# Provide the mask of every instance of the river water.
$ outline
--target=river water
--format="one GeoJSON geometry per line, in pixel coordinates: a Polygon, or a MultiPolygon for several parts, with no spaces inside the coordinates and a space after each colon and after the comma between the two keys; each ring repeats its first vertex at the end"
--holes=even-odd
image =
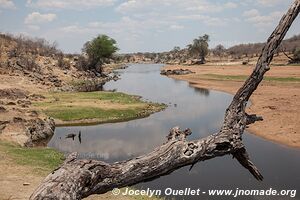
{"type": "MultiPolygon", "coordinates": [[[[107,83],[104,87],[105,90],[115,90],[130,94],[140,95],[146,100],[156,102],[165,103],[169,105],[167,109],[143,119],[139,119],[127,122],[105,124],[90,126],[62,127],[56,128],[55,134],[48,145],[65,153],[78,152],[81,158],[88,158],[102,160],[108,162],[118,161],[135,157],[151,151],[165,141],[170,128],[177,126],[183,128],[190,128],[193,132],[189,139],[194,139],[207,136],[218,131],[222,123],[225,110],[232,99],[232,95],[221,92],[204,89],[196,89],[184,81],[179,81],[160,75],[160,68],[164,65],[144,65],[135,64],[126,69],[117,71],[121,74],[121,80],[107,83]],[[81,141],[76,136],[75,140],[64,138],[69,133],[77,133],[81,130],[81,141]]],[[[167,188],[178,189],[192,188],[204,191],[211,189],[271,189],[280,189],[297,190],[300,194],[300,150],[289,148],[262,139],[245,132],[244,141],[252,160],[260,170],[265,178],[263,182],[256,181],[249,172],[230,156],[226,156],[199,163],[198,162],[190,172],[188,167],[182,168],[168,175],[146,183],[139,184],[133,187],[145,189],[163,189],[167,188]]],[[[174,199],[233,199],[233,197],[214,197],[202,194],[201,196],[175,196],[174,199]]],[[[257,197],[249,196],[238,197],[235,199],[300,199],[300,195],[298,193],[295,198],[288,196],[257,197]]]]}

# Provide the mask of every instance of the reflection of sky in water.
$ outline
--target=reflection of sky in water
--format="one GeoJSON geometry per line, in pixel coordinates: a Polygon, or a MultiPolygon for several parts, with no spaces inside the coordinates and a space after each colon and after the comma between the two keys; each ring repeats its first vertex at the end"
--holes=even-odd
{"type": "MultiPolygon", "coordinates": [[[[188,83],[171,79],[159,74],[160,65],[137,65],[129,67],[125,70],[120,70],[121,80],[107,84],[103,87],[108,90],[116,89],[119,91],[131,94],[141,95],[145,99],[156,102],[162,102],[170,105],[165,111],[154,114],[147,118],[126,122],[93,126],[75,127],[62,127],[56,129],[56,133],[48,145],[64,152],[71,152],[75,151],[79,152],[82,157],[99,159],[111,162],[131,158],[150,151],[164,142],[170,128],[178,125],[182,128],[191,128],[193,132],[191,139],[202,137],[217,131],[221,124],[224,116],[224,111],[232,99],[231,95],[220,92],[191,88],[188,83]],[[65,135],[72,132],[78,132],[80,129],[82,133],[82,142],[81,145],[76,137],[74,141],[71,139],[65,139],[65,135]]],[[[196,164],[192,171],[188,173],[188,167],[180,169],[170,175],[161,178],[144,184],[139,184],[138,187],[148,187],[160,189],[166,187],[180,188],[191,187],[199,187],[203,189],[224,188],[234,189],[237,188],[276,188],[299,189],[300,176],[298,170],[300,167],[300,156],[299,151],[285,148],[270,142],[267,142],[251,135],[245,134],[245,141],[249,152],[253,160],[261,170],[266,179],[261,183],[259,183],[251,177],[251,175],[229,156],[214,159],[204,162],[196,164]]],[[[185,199],[193,199],[191,196],[185,199]]]]}

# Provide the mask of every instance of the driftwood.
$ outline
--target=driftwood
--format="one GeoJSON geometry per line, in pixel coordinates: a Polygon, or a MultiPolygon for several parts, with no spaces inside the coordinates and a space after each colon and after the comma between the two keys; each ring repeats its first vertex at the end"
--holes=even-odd
{"type": "Polygon", "coordinates": [[[225,155],[230,154],[258,180],[262,180],[263,177],[255,166],[250,160],[245,147],[242,141],[242,135],[247,125],[263,119],[255,115],[248,115],[245,111],[246,105],[250,97],[263,79],[264,74],[268,71],[275,51],[283,39],[292,23],[299,13],[300,7],[300,0],[296,0],[281,20],[278,26],[271,35],[263,49],[256,66],[253,72],[240,89],[236,93],[230,105],[226,111],[223,126],[219,132],[202,139],[187,142],[186,137],[192,133],[189,129],[182,131],[177,127],[173,128],[170,132],[165,143],[150,153],[130,160],[109,164],[104,162],[92,160],[78,160],[76,153],[71,154],[59,168],[55,170],[49,175],[46,178],[34,192],[29,199],[81,199],[93,194],[103,194],[115,188],[120,188],[151,180],[170,173],[179,168],[189,165],[193,166],[197,162],[206,160],[225,155]]]}

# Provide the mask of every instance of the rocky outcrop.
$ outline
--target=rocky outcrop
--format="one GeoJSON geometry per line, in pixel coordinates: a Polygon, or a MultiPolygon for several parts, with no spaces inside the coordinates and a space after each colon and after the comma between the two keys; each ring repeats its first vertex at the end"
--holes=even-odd
{"type": "Polygon", "coordinates": [[[27,91],[15,88],[6,88],[4,89],[0,89],[0,100],[1,98],[0,107],[0,138],[6,140],[11,141],[18,144],[22,146],[30,147],[37,146],[45,146],[54,134],[55,126],[54,120],[50,118],[41,118],[38,113],[30,108],[32,101],[40,100],[46,98],[41,95],[31,94],[27,91]]]}
{"type": "Polygon", "coordinates": [[[39,118],[26,119],[19,117],[15,117],[9,121],[0,121],[0,139],[11,141],[20,145],[21,146],[29,147],[42,146],[46,146],[48,142],[54,134],[55,126],[54,120],[50,118],[43,119],[39,118]]]}
{"type": "Polygon", "coordinates": [[[176,69],[174,70],[162,70],[160,74],[163,75],[169,76],[170,75],[185,75],[193,73],[195,73],[188,69],[176,69]]]}
{"type": "Polygon", "coordinates": [[[28,140],[24,143],[24,146],[30,147],[35,146],[46,146],[49,140],[50,140],[54,133],[55,127],[55,123],[53,119],[52,118],[48,118],[44,119],[36,118],[37,119],[32,119],[25,122],[26,130],[27,128],[26,135],[28,136],[28,140]]]}

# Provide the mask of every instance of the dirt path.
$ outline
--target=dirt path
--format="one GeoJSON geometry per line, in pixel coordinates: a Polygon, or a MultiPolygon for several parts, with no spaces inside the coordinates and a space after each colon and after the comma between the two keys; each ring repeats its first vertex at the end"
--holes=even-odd
{"type": "MultiPolygon", "coordinates": [[[[252,104],[248,110],[248,114],[257,114],[263,116],[264,120],[263,122],[258,122],[251,126],[248,130],[252,133],[269,140],[292,147],[300,148],[300,82],[297,81],[300,76],[300,66],[275,66],[267,73],[268,81],[263,81],[257,91],[252,95],[251,100],[252,104]],[[280,77],[279,81],[276,80],[280,77]],[[290,79],[291,77],[296,79],[290,79]]],[[[252,72],[252,67],[240,66],[172,66],[168,66],[164,69],[176,69],[180,68],[185,69],[189,69],[196,73],[182,76],[172,76],[172,78],[189,81],[195,87],[212,89],[226,92],[234,94],[243,83],[243,78],[252,72]]]]}

